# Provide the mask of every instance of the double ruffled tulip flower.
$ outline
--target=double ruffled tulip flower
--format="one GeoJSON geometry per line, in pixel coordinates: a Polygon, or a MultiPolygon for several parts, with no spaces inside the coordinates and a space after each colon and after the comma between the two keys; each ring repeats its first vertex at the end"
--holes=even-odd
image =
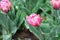
{"type": "Polygon", "coordinates": [[[35,13],[31,14],[30,16],[26,16],[26,20],[28,23],[29,24],[32,26],[39,26],[42,20],[42,19],[39,14],[33,14],[35,13]]]}
{"type": "Polygon", "coordinates": [[[56,10],[60,8],[60,0],[51,0],[50,2],[54,9],[56,9],[56,10]]]}
{"type": "Polygon", "coordinates": [[[0,9],[4,12],[8,12],[10,9],[12,5],[11,4],[9,0],[1,0],[0,3],[0,9]]]}

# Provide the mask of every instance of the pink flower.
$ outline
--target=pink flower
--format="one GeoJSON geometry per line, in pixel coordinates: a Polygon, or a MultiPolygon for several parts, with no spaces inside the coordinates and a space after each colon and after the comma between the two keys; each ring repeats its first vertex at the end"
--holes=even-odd
{"type": "Polygon", "coordinates": [[[32,26],[39,26],[42,20],[40,16],[39,17],[39,13],[38,15],[33,13],[34,14],[29,15],[31,16],[26,16],[26,21],[32,26]]]}
{"type": "Polygon", "coordinates": [[[0,9],[4,12],[8,12],[10,9],[12,5],[11,4],[9,0],[3,0],[1,1],[0,2],[0,9]]]}
{"type": "Polygon", "coordinates": [[[4,1],[10,1],[8,0],[1,0],[4,1]]]}
{"type": "Polygon", "coordinates": [[[56,10],[60,8],[60,0],[51,0],[51,2],[50,2],[54,9],[56,9],[56,10]]]}

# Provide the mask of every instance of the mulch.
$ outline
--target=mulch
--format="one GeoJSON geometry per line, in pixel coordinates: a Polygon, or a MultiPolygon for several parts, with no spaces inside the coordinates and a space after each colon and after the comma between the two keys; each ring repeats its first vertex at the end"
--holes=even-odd
{"type": "Polygon", "coordinates": [[[15,35],[14,35],[12,39],[17,40],[18,40],[19,37],[21,40],[39,40],[36,38],[37,37],[33,35],[29,30],[25,29],[26,30],[20,30],[22,31],[19,30],[17,31],[15,35]]]}

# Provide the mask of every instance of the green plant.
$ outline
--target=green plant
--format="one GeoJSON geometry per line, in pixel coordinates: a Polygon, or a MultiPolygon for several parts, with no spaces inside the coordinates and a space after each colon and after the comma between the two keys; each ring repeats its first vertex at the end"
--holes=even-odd
{"type": "MultiPolygon", "coordinates": [[[[60,40],[60,15],[59,12],[60,12],[60,10],[54,10],[50,4],[50,0],[10,0],[11,4],[12,4],[12,8],[6,14],[2,14],[2,12],[0,11],[0,31],[2,34],[1,34],[1,37],[0,37],[2,40],[11,40],[12,39],[12,37],[16,32],[18,29],[26,28],[26,29],[29,29],[30,32],[33,33],[39,40],[60,40]],[[40,14],[41,17],[43,18],[41,25],[39,27],[34,27],[30,25],[26,21],[26,16],[32,14],[32,13],[37,13],[37,14],[40,14]],[[21,27],[22,24],[23,24],[22,28],[21,27]],[[38,11],[39,9],[40,11],[38,11]],[[38,11],[38,12],[37,11],[38,11]]],[[[24,29],[23,30],[24,30],[24,29]]]]}

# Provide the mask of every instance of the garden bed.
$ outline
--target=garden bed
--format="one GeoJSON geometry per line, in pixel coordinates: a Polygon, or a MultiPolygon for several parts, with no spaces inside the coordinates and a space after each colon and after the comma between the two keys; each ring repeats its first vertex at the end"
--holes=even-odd
{"type": "Polygon", "coordinates": [[[20,31],[19,29],[13,37],[14,40],[18,40],[19,37],[21,40],[39,40],[28,30],[27,29],[20,31]]]}

